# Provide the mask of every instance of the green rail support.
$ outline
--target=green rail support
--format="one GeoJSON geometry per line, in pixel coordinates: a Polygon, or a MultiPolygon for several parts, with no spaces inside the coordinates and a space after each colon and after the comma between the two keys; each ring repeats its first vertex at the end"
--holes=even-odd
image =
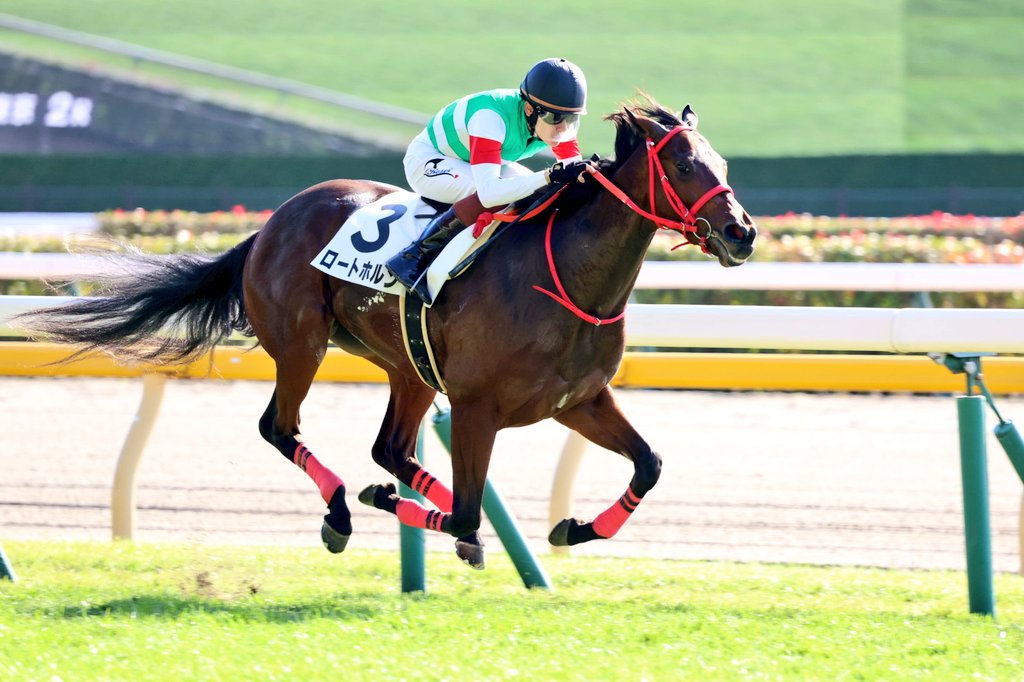
{"type": "MultiPolygon", "coordinates": [[[[425,539],[424,530],[399,523],[400,539],[401,574],[401,589],[403,593],[419,591],[426,592],[425,547],[425,539]]],[[[423,497],[405,485],[399,483],[400,496],[425,502],[423,497]]],[[[419,461],[423,463],[423,443],[424,429],[421,423],[418,435],[416,449],[416,454],[419,461]]]]}
{"type": "Polygon", "coordinates": [[[969,606],[970,613],[994,616],[995,608],[991,551],[991,542],[984,421],[984,397],[975,395],[957,396],[957,403],[963,496],[969,606]]]}
{"type": "Polygon", "coordinates": [[[994,434],[1024,484],[1024,442],[1012,421],[1004,419],[983,380],[981,358],[991,353],[951,353],[947,354],[931,354],[931,358],[955,374],[966,374],[966,395],[957,397],[967,555],[968,583],[970,612],[995,616],[992,576],[991,543],[989,521],[989,504],[984,425],[984,405],[988,404],[998,419],[994,434]],[[982,395],[974,394],[976,388],[982,395]]]}
{"type": "Polygon", "coordinates": [[[1012,421],[1009,420],[1005,421],[1001,421],[995,428],[994,432],[997,439],[1003,448],[1023,483],[1024,483],[1024,441],[1012,421]]]}
{"type": "Polygon", "coordinates": [[[0,579],[6,579],[13,582],[17,579],[11,564],[3,550],[2,546],[0,546],[0,579]]]}

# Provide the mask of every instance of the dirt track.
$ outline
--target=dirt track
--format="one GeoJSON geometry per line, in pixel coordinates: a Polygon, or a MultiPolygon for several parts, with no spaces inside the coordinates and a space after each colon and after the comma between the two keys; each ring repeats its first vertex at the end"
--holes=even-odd
{"type": "MultiPolygon", "coordinates": [[[[951,397],[868,396],[646,391],[617,391],[622,409],[665,459],[662,479],[616,539],[573,549],[576,553],[898,567],[963,568],[965,561],[955,400],[951,397]]],[[[138,474],[138,541],[318,545],[323,504],[311,482],[258,437],[256,422],[272,392],[269,382],[169,381],[162,411],[138,474]]],[[[115,462],[142,392],[139,380],[95,379],[1,378],[0,387],[0,538],[109,539],[109,497],[115,462]]],[[[356,531],[349,546],[396,548],[395,519],[357,504],[351,491],[386,478],[368,454],[388,400],[385,386],[316,384],[303,408],[305,442],[348,483],[356,531]]],[[[553,421],[499,433],[490,476],[522,524],[535,551],[547,552],[548,502],[554,469],[567,432],[553,421]]],[[[994,561],[996,571],[1018,571],[1018,519],[1022,484],[991,434],[988,446],[994,561]]],[[[632,470],[626,461],[591,445],[576,483],[574,514],[591,518],[624,491],[632,470]]],[[[427,442],[427,464],[441,479],[450,480],[450,468],[440,442],[431,434],[427,442]]],[[[1003,414],[1024,424],[1024,398],[999,399],[1003,414]]],[[[449,551],[450,539],[431,535],[428,549],[449,551]]],[[[485,540],[493,549],[499,545],[488,526],[485,540]]]]}

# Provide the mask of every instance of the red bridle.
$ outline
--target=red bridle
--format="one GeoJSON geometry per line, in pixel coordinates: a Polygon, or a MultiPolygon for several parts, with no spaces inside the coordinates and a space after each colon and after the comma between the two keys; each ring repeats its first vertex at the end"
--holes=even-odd
{"type": "MultiPolygon", "coordinates": [[[[716,195],[733,191],[729,186],[720,184],[708,190],[691,206],[687,207],[669,182],[658,154],[667,142],[675,135],[683,131],[693,131],[692,127],[681,125],[672,129],[657,144],[650,138],[646,139],[649,173],[650,212],[643,210],[618,187],[597,169],[588,168],[588,172],[605,188],[635,212],[655,223],[659,228],[674,230],[684,234],[690,231],[697,236],[702,252],[708,255],[707,238],[711,232],[701,235],[697,228],[698,212],[716,195]],[[673,209],[682,221],[667,219],[656,215],[656,177],[660,179],[662,190],[673,209]]],[[[551,244],[552,228],[555,216],[554,212],[548,222],[545,240],[546,253],[550,272],[559,294],[554,293],[535,285],[534,289],[551,297],[580,318],[597,326],[605,325],[620,321],[625,316],[625,309],[613,318],[598,318],[585,312],[572,302],[562,285],[555,266],[551,244]]]]}
{"type": "Polygon", "coordinates": [[[658,154],[671,138],[682,131],[694,131],[692,127],[681,125],[669,131],[659,142],[655,143],[651,138],[647,138],[646,143],[648,156],[650,212],[643,210],[605,176],[596,169],[590,170],[591,175],[610,192],[635,212],[652,221],[662,229],[671,229],[682,233],[693,232],[698,238],[698,243],[705,254],[709,253],[706,242],[708,234],[701,235],[697,228],[697,214],[712,198],[720,194],[734,192],[728,185],[720,184],[707,190],[689,209],[669,182],[658,154]],[[662,218],[656,214],[656,178],[660,179],[661,188],[669,204],[682,220],[678,221],[662,218]]]}

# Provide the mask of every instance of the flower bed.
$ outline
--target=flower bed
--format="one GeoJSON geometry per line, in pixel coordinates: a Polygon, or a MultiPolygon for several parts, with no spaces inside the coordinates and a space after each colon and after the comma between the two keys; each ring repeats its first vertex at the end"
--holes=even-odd
{"type": "MultiPolygon", "coordinates": [[[[762,262],[847,262],[1000,263],[1011,264],[1024,263],[1024,214],[1012,217],[956,216],[939,212],[923,216],[908,216],[900,218],[865,218],[831,217],[792,214],[756,218],[759,236],[753,259],[762,262]]],[[[669,249],[680,240],[673,235],[659,233],[648,257],[659,260],[698,260],[703,255],[684,248],[673,252],[669,249]]]]}

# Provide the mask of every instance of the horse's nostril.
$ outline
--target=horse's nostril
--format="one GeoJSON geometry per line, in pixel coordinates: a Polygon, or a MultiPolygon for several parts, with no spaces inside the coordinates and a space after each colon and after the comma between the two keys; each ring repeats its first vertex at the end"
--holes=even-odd
{"type": "Polygon", "coordinates": [[[723,231],[725,237],[734,243],[742,243],[747,241],[749,237],[748,232],[739,224],[734,222],[726,225],[723,231]]]}

